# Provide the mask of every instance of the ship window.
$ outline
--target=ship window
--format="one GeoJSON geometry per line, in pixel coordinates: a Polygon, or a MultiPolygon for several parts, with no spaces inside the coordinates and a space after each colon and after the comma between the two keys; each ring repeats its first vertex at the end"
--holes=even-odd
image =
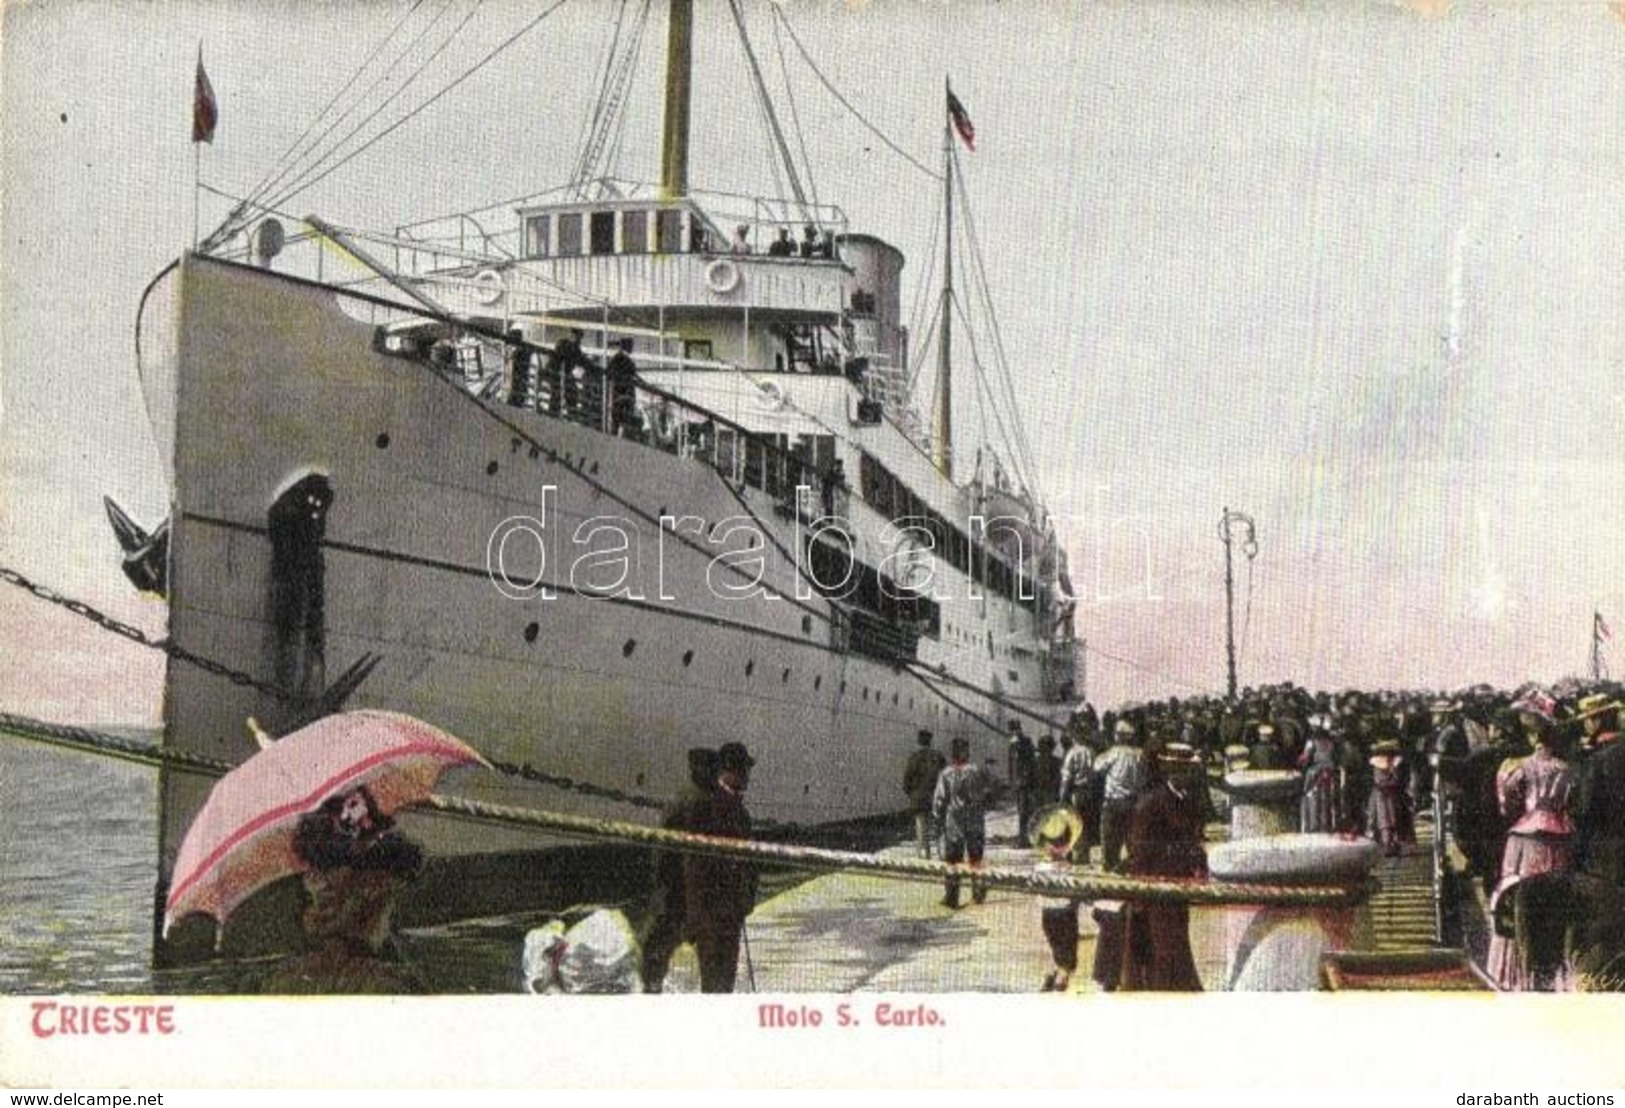
{"type": "Polygon", "coordinates": [[[747,437],[745,441],[744,478],[746,484],[759,489],[764,487],[764,473],[765,453],[764,444],[753,437],[747,437]]]}
{"type": "Polygon", "coordinates": [[[528,218],[526,225],[526,254],[530,257],[546,257],[549,253],[550,242],[549,231],[549,218],[544,215],[528,218]]]}
{"type": "Polygon", "coordinates": [[[683,355],[685,359],[694,360],[714,360],[714,350],[712,340],[683,340],[683,355]]]}
{"type": "Polygon", "coordinates": [[[716,452],[716,466],[725,478],[737,480],[736,468],[738,460],[736,456],[737,433],[733,428],[719,427],[717,431],[716,452]]]}
{"type": "Polygon", "coordinates": [[[622,216],[622,252],[628,254],[639,254],[648,252],[648,212],[640,209],[625,211],[622,216]]]}
{"type": "Polygon", "coordinates": [[[822,472],[831,468],[836,457],[835,437],[831,435],[812,435],[812,463],[814,468],[822,472]]]}
{"type": "Polygon", "coordinates": [[[579,256],[582,252],[582,219],[580,213],[562,213],[557,216],[557,251],[560,256],[579,256]]]}
{"type": "Polygon", "coordinates": [[[615,213],[611,211],[591,212],[590,221],[591,253],[595,255],[613,254],[615,249],[615,213]]]}
{"type": "Polygon", "coordinates": [[[677,209],[663,209],[656,212],[657,251],[664,253],[679,253],[682,248],[682,211],[677,209]]]}

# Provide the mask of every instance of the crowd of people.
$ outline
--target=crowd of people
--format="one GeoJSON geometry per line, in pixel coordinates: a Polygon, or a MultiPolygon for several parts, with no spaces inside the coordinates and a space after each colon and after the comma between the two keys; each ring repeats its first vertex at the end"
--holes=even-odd
{"type": "MultiPolygon", "coordinates": [[[[1550,691],[1531,686],[1506,693],[1483,686],[1451,696],[1375,693],[1313,694],[1284,685],[1230,699],[1167,700],[1098,715],[1086,704],[1060,733],[1033,741],[1018,723],[1011,726],[1005,767],[972,761],[969,741],[955,737],[945,758],[923,730],[902,774],[918,851],[948,863],[942,904],[957,911],[967,877],[972,904],[986,900],[987,811],[1006,789],[1016,811],[1019,843],[1038,849],[1040,873],[1066,873],[1091,865],[1097,845],[1101,871],[1134,877],[1196,880],[1205,876],[1204,829],[1215,817],[1210,789],[1224,790],[1224,773],[1240,768],[1295,772],[1301,779],[1300,828],[1303,832],[1369,837],[1391,855],[1413,847],[1418,819],[1432,819],[1459,850],[1467,879],[1483,889],[1489,925],[1484,971],[1501,990],[1620,989],[1625,980],[1625,690],[1613,685],[1550,691]]],[[[400,837],[362,789],[302,818],[294,846],[306,870],[310,951],[278,968],[277,991],[410,991],[424,986],[391,952],[389,908],[423,863],[419,849],[400,837]]],[[[685,941],[696,947],[703,992],[732,992],[740,960],[743,928],[757,896],[754,865],[694,851],[657,854],[652,919],[643,939],[641,976],[646,990],[660,992],[672,954],[685,941]]],[[[1107,990],[1199,990],[1183,902],[1097,904],[1094,977],[1107,990]]],[[[690,780],[667,809],[663,827],[742,840],[752,835],[744,797],[755,762],[742,743],[690,751],[690,780]]],[[[1061,896],[1040,899],[1041,924],[1055,961],[1042,987],[1065,990],[1078,966],[1078,900],[1061,896]]]]}
{"type": "Polygon", "coordinates": [[[1186,752],[1208,771],[1193,781],[1192,810],[1212,815],[1204,784],[1223,790],[1223,772],[1239,768],[1292,771],[1301,775],[1301,831],[1369,837],[1394,856],[1416,843],[1416,819],[1439,818],[1488,900],[1491,928],[1485,971],[1502,990],[1573,988],[1576,969],[1590,974],[1590,987],[1623,985],[1611,960],[1622,948],[1620,898],[1625,894],[1625,743],[1619,742],[1625,699],[1617,685],[1551,691],[1531,686],[1508,692],[1482,686],[1451,696],[1391,692],[1314,694],[1289,685],[1248,691],[1236,699],[1167,700],[1098,715],[1085,704],[1062,735],[1033,743],[1016,727],[1010,737],[1009,784],[1016,794],[1020,833],[1026,842],[1028,812],[1041,803],[1061,803],[1075,814],[1079,827],[1069,861],[1086,865],[1096,845],[1106,872],[1151,873],[1163,844],[1134,829],[1147,798],[1157,795],[1169,751],[1186,752]]]}

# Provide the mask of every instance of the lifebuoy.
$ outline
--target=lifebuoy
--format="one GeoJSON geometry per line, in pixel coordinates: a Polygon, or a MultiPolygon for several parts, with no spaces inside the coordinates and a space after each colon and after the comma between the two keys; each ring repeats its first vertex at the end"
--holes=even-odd
{"type": "Polygon", "coordinates": [[[782,387],[778,382],[770,380],[756,382],[760,393],[759,399],[763,406],[770,410],[779,410],[785,407],[787,401],[787,397],[782,387]]]}
{"type": "Polygon", "coordinates": [[[505,289],[501,275],[494,270],[486,269],[477,273],[473,279],[474,297],[480,304],[493,305],[500,301],[505,293],[505,289]]]}
{"type": "Polygon", "coordinates": [[[735,290],[740,284],[741,274],[738,266],[731,260],[724,258],[717,258],[708,265],[705,272],[705,280],[708,287],[712,292],[725,295],[735,290]]]}

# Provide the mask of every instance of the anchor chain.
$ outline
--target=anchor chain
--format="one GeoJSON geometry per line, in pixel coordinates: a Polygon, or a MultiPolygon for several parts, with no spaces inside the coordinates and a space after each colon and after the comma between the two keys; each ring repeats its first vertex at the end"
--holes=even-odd
{"type": "MultiPolygon", "coordinates": [[[[36,597],[63,608],[133,642],[161,652],[243,687],[250,687],[286,702],[299,702],[301,698],[281,687],[197,654],[168,639],[155,640],[140,629],[116,619],[79,600],[61,594],[6,566],[0,565],[0,579],[27,591],[36,597]]],[[[664,805],[662,801],[540,770],[527,763],[493,762],[493,767],[505,775],[552,787],[641,808],[658,809],[664,805]]],[[[96,732],[45,724],[0,713],[0,722],[10,721],[31,732],[50,726],[61,732],[76,731],[83,735],[104,739],[113,738],[96,732]]],[[[223,773],[231,767],[225,763],[214,763],[207,768],[223,773]]],[[[182,758],[179,753],[166,748],[163,758],[182,758]]]]}
{"type": "Polygon", "coordinates": [[[118,620],[81,601],[63,595],[48,587],[32,581],[20,573],[5,566],[0,566],[0,579],[24,589],[36,597],[63,608],[92,622],[128,640],[158,651],[243,687],[249,687],[283,701],[297,701],[299,697],[287,690],[199,655],[168,639],[154,639],[138,628],[118,620]]]}
{"type": "Polygon", "coordinates": [[[576,793],[645,809],[659,809],[664,806],[662,801],[653,798],[576,780],[568,776],[549,773],[526,763],[490,760],[490,765],[502,774],[576,793]]]}

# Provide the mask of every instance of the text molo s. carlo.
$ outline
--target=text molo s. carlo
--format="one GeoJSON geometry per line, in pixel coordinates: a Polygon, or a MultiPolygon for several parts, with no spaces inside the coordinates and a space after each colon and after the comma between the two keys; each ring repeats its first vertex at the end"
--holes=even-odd
{"type": "Polygon", "coordinates": [[[939,1011],[924,1003],[902,1005],[886,1002],[865,1005],[862,1009],[850,1002],[841,1002],[833,1006],[832,1019],[821,1006],[806,1004],[761,1003],[757,1005],[757,1027],[764,1029],[815,1029],[827,1026],[846,1028],[863,1026],[896,1027],[942,1027],[947,1023],[939,1011]]]}

